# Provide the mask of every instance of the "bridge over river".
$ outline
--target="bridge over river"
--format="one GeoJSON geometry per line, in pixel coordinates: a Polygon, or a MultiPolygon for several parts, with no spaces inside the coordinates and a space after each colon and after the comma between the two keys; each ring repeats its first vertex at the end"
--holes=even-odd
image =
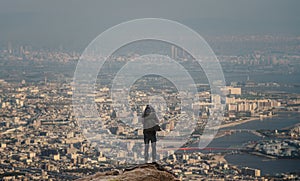
{"type": "Polygon", "coordinates": [[[233,129],[229,130],[219,130],[219,131],[216,136],[215,138],[219,138],[221,137],[230,135],[236,133],[246,132],[251,133],[259,137],[264,137],[264,135],[263,135],[259,132],[255,130],[249,129],[233,129]]]}

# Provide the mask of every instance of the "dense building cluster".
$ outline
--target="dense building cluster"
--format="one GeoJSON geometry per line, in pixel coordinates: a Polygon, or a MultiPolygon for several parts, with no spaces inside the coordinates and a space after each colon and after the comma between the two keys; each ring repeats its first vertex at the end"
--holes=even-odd
{"type": "MultiPolygon", "coordinates": [[[[131,106],[116,110],[111,108],[112,101],[110,95],[111,88],[107,86],[96,87],[96,93],[88,96],[93,96],[102,121],[106,123],[89,120],[92,124],[88,127],[83,129],[78,123],[72,108],[72,86],[63,75],[61,81],[50,81],[45,77],[44,81],[37,82],[0,80],[0,179],[7,180],[73,180],[97,172],[105,171],[120,166],[126,166],[128,159],[138,160],[143,154],[142,130],[139,117],[147,101],[152,100],[146,90],[136,89],[130,93],[131,106]],[[130,152],[117,151],[111,147],[117,145],[112,141],[105,143],[103,138],[96,137],[90,141],[84,136],[91,132],[102,132],[106,134],[112,134],[124,138],[124,144],[130,152]],[[102,151],[98,149],[97,142],[103,145],[108,144],[102,151]],[[132,118],[130,126],[123,119],[132,118]],[[109,157],[103,152],[111,152],[115,157],[109,157]]],[[[279,110],[291,111],[298,111],[300,98],[293,94],[268,93],[258,95],[252,88],[280,86],[272,83],[259,84],[249,81],[244,84],[233,83],[223,90],[227,95],[225,102],[225,115],[223,124],[235,123],[245,119],[271,116],[279,110]]],[[[216,153],[202,153],[198,151],[176,152],[169,151],[167,155],[159,155],[160,163],[173,172],[180,178],[192,180],[203,179],[231,179],[262,180],[266,178],[260,175],[260,171],[254,168],[239,168],[227,163],[222,154],[216,153]]],[[[0,58],[4,61],[32,61],[36,62],[45,61],[57,61],[62,63],[78,61],[78,53],[66,53],[55,51],[37,51],[25,46],[14,49],[9,45],[7,49],[1,51],[0,58]]],[[[160,115],[163,131],[158,133],[158,137],[163,137],[175,129],[178,119],[182,119],[176,92],[165,83],[161,97],[166,103],[156,106],[157,113],[164,112],[168,113],[160,115]]],[[[189,106],[194,110],[200,110],[197,116],[198,125],[194,135],[200,136],[211,111],[211,99],[222,101],[220,95],[212,95],[207,89],[208,85],[200,85],[197,95],[184,94],[189,98],[197,96],[199,101],[189,106]]],[[[299,149],[299,142],[295,140],[284,141],[270,140],[256,144],[256,151],[277,157],[294,155],[299,149]]],[[[262,52],[255,52],[248,61],[239,57],[227,57],[235,63],[242,64],[261,65],[261,61],[265,64],[289,64],[288,57],[266,57],[262,52]]],[[[299,128],[295,127],[289,134],[295,139],[299,139],[299,128]]],[[[173,58],[177,58],[181,52],[172,46],[171,53],[173,58]]],[[[159,93],[158,86],[150,86],[151,93],[159,93]]],[[[123,57],[116,57],[117,62],[128,61],[123,57]]],[[[139,81],[140,85],[147,85],[146,81],[139,81]]],[[[283,177],[288,178],[292,175],[287,174],[283,177]]]]}

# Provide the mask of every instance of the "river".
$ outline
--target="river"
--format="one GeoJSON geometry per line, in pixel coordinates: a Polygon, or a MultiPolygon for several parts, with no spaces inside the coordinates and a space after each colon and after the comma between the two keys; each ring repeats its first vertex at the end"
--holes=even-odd
{"type": "MultiPolygon", "coordinates": [[[[300,171],[300,159],[278,159],[274,160],[249,154],[244,153],[240,154],[229,154],[224,157],[230,164],[236,165],[239,167],[247,167],[256,168],[261,170],[262,175],[274,175],[286,172],[293,172],[300,171]]],[[[231,127],[223,128],[224,129],[251,129],[255,130],[264,129],[280,129],[289,127],[298,123],[300,123],[300,113],[288,113],[279,113],[278,116],[264,119],[262,120],[257,120],[245,123],[231,127]]],[[[241,147],[245,144],[250,141],[255,141],[263,139],[249,132],[239,132],[228,136],[221,137],[213,140],[208,146],[209,147],[220,148],[218,147],[227,148],[241,147]]]]}

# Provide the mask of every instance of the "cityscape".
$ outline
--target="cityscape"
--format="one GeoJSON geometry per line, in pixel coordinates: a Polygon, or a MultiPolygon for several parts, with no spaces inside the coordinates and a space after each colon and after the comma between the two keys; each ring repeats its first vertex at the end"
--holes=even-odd
{"type": "MultiPolygon", "coordinates": [[[[33,77],[36,72],[29,69],[22,77],[1,79],[1,160],[1,167],[3,178],[32,179],[76,179],[88,174],[111,169],[119,165],[126,165],[125,159],[136,156],[125,152],[119,152],[114,155],[117,160],[107,157],[85,138],[73,115],[71,103],[72,99],[71,77],[62,74],[58,80],[57,77],[50,78],[52,72],[48,72],[49,79],[45,74],[38,76],[41,80],[29,81],[25,77],[33,77]]],[[[279,91],[270,91],[281,87],[293,87],[297,88],[297,84],[291,84],[272,82],[257,83],[249,78],[245,81],[237,82],[230,82],[224,91],[227,93],[225,115],[216,139],[229,136],[237,132],[257,135],[260,140],[247,142],[235,148],[236,144],[229,147],[208,147],[202,150],[197,150],[193,144],[195,140],[191,141],[189,149],[170,150],[167,158],[161,157],[162,164],[182,178],[224,178],[237,179],[241,177],[249,179],[266,178],[271,174],[262,175],[260,169],[256,168],[242,169],[233,164],[228,163],[223,157],[228,154],[234,154],[245,153],[273,159],[299,159],[300,154],[299,149],[300,144],[299,137],[299,121],[294,119],[294,123],[282,129],[261,129],[255,130],[235,127],[252,121],[278,118],[282,114],[299,112],[299,94],[293,93],[283,93],[279,91]],[[243,172],[252,174],[244,176],[243,172]],[[266,89],[260,91],[260,87],[266,89]]],[[[10,42],[7,47],[1,51],[2,65],[8,67],[11,62],[25,65],[37,62],[42,67],[44,63],[61,64],[72,67],[78,58],[78,53],[55,52],[31,50],[23,50],[23,46],[12,48],[10,42]],[[42,57],[54,57],[48,59],[42,57]]],[[[105,128],[93,123],[94,127],[108,130],[114,134],[132,138],[128,144],[132,149],[140,147],[143,133],[142,128],[138,129],[129,127],[123,123],[119,124],[116,119],[116,112],[110,109],[111,99],[109,95],[110,88],[101,84],[95,97],[95,101],[102,111],[101,117],[109,123],[105,128]]],[[[141,79],[133,90],[132,95],[137,106],[135,112],[127,111],[121,113],[126,117],[132,114],[134,120],[142,110],[147,101],[147,87],[138,85],[159,80],[159,84],[165,82],[157,77],[148,77],[148,79],[141,79]]],[[[201,111],[198,122],[200,125],[196,131],[201,135],[201,129],[208,117],[208,103],[211,97],[208,85],[203,84],[198,88],[203,90],[198,93],[200,101],[192,107],[201,111]]],[[[281,59],[273,55],[272,59],[277,61],[252,60],[253,56],[246,55],[245,57],[239,57],[240,61],[233,62],[231,66],[242,64],[251,64],[256,61],[259,68],[263,64],[270,67],[279,64],[288,66],[293,63],[297,64],[297,55],[290,59],[281,59]]],[[[175,106],[170,107],[164,123],[164,132],[159,132],[159,137],[173,129],[176,122],[175,115],[180,114],[175,106]]],[[[169,97],[168,104],[176,105],[176,99],[171,98],[176,94],[170,85],[164,83],[164,87],[150,83],[153,92],[158,92],[162,89],[167,90],[164,96],[169,97]]],[[[126,61],[128,57],[117,57],[113,62],[126,61]]],[[[297,172],[293,173],[286,173],[285,177],[297,177],[297,172]]],[[[223,56],[219,60],[229,59],[234,57],[223,56]]],[[[172,50],[169,51],[172,57],[172,50]]],[[[163,111],[158,108],[158,112],[163,111]]],[[[193,138],[197,138],[196,133],[193,138]]]]}
{"type": "MultiPolygon", "coordinates": [[[[161,130],[157,132],[157,160],[152,163],[177,180],[300,180],[300,33],[295,34],[261,33],[228,35],[224,34],[203,36],[214,52],[223,70],[226,85],[220,89],[222,95],[212,93],[211,86],[205,71],[188,51],[171,43],[152,40],[137,41],[122,47],[114,52],[107,60],[98,72],[93,92],[82,98],[92,100],[96,116],[90,112],[91,117],[80,117],[82,111],[90,111],[89,107],[82,106],[84,101],[73,96],[76,92],[74,74],[83,53],[83,48],[71,48],[63,43],[58,46],[38,46],[34,43],[11,40],[0,40],[0,180],[91,180],[92,176],[100,176],[94,180],[127,180],[116,177],[134,167],[144,168],[144,136],[142,118],[146,105],[151,104],[156,111],[161,130]],[[139,78],[130,87],[129,94],[123,99],[128,99],[128,105],[115,105],[112,96],[114,78],[126,64],[136,58],[153,52],[170,58],[186,69],[193,79],[198,92],[179,91],[173,81],[159,75],[147,75],[139,78]],[[204,132],[207,131],[217,130],[209,144],[202,148],[199,143],[206,138],[204,132]],[[212,128],[208,126],[211,120],[221,123],[212,128]],[[198,98],[189,105],[181,100],[185,99],[192,100],[198,98]],[[222,114],[212,117],[216,110],[222,110],[222,114]],[[77,104],[84,107],[80,110],[76,109],[77,104]],[[212,102],[217,102],[217,108],[212,102]]],[[[188,81],[179,76],[176,80],[188,81]]],[[[121,94],[126,90],[120,89],[121,94]]]]}

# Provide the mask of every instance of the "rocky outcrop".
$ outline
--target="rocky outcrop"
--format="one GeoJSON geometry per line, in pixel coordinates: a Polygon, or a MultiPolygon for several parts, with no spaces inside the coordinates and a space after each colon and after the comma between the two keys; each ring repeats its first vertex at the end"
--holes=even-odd
{"type": "Polygon", "coordinates": [[[126,168],[122,170],[117,170],[101,173],[97,173],[91,176],[84,178],[79,179],[76,181],[173,181],[177,180],[174,174],[168,171],[160,165],[156,163],[150,163],[146,164],[143,164],[130,167],[126,168]]]}

